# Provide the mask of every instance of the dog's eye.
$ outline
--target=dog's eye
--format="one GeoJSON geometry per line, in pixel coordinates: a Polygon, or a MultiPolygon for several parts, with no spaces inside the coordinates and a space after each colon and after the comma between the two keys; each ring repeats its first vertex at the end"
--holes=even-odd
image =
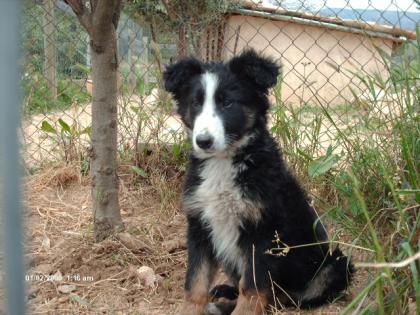
{"type": "Polygon", "coordinates": [[[197,108],[201,108],[202,104],[203,103],[199,102],[197,100],[193,102],[192,105],[193,107],[199,109],[197,108]]]}
{"type": "Polygon", "coordinates": [[[196,95],[195,100],[196,102],[201,104],[202,102],[203,104],[204,98],[204,92],[200,90],[196,95]]]}
{"type": "Polygon", "coordinates": [[[233,104],[233,102],[229,100],[224,100],[222,103],[222,108],[225,109],[230,108],[233,104]]]}
{"type": "Polygon", "coordinates": [[[194,99],[193,100],[192,104],[194,108],[201,108],[202,105],[204,100],[204,95],[202,91],[199,91],[196,95],[194,99]]]}

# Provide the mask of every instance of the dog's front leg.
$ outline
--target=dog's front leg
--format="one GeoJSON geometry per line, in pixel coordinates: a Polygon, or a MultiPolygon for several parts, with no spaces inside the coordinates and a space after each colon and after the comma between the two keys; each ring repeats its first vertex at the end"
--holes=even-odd
{"type": "Polygon", "coordinates": [[[185,301],[181,308],[180,315],[202,315],[204,311],[204,307],[208,303],[210,286],[213,280],[217,268],[217,264],[214,258],[212,246],[207,236],[208,232],[202,230],[200,222],[189,219],[188,238],[188,263],[187,274],[185,284],[185,301]]]}

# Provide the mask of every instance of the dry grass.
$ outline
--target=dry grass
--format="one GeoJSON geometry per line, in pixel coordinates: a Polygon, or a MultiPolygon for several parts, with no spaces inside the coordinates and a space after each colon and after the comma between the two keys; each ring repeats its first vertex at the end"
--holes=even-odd
{"type": "MultiPolygon", "coordinates": [[[[25,180],[25,190],[28,272],[27,270],[28,306],[31,314],[174,314],[183,297],[183,284],[186,265],[185,234],[185,219],[179,208],[180,184],[182,180],[178,172],[172,172],[150,168],[148,178],[135,177],[128,167],[122,166],[119,172],[121,181],[120,190],[120,205],[126,228],[125,232],[99,244],[92,243],[92,223],[90,193],[90,181],[85,177],[81,177],[78,167],[70,165],[48,169],[25,180]],[[137,269],[142,266],[150,266],[158,276],[157,285],[147,288],[139,277],[137,269]],[[57,278],[61,274],[62,280],[57,278]]],[[[278,310],[274,314],[338,314],[351,297],[348,297],[334,304],[309,312],[290,310],[278,310]]],[[[355,280],[355,287],[362,287],[366,285],[366,274],[361,273],[355,280]]]]}
{"type": "MultiPolygon", "coordinates": [[[[57,314],[71,313],[76,314],[100,314],[104,313],[139,314],[162,314],[162,307],[169,311],[182,297],[182,280],[185,267],[185,246],[183,242],[184,218],[177,210],[178,200],[165,203],[165,212],[161,208],[162,189],[151,185],[145,180],[136,184],[131,174],[122,169],[121,174],[120,197],[121,209],[126,226],[126,232],[99,244],[92,243],[92,226],[90,194],[90,184],[88,180],[77,176],[77,169],[68,166],[49,170],[27,179],[25,184],[26,194],[27,257],[28,265],[28,301],[30,312],[34,314],[48,313],[57,314]],[[144,288],[136,272],[139,266],[150,266],[161,278],[156,288],[144,288]],[[64,294],[60,292],[61,285],[76,284],[76,289],[70,293],[64,294]],[[47,275],[52,275],[59,273],[63,276],[63,281],[44,281],[47,275]],[[80,275],[80,280],[67,278],[72,275],[80,275]]],[[[170,178],[164,185],[171,186],[170,178]]]]}

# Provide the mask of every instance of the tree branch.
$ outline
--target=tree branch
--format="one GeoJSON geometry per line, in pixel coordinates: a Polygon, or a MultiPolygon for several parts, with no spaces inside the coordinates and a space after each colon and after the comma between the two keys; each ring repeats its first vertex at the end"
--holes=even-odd
{"type": "Polygon", "coordinates": [[[163,0],[161,1],[165,8],[169,17],[172,21],[176,21],[178,16],[175,9],[173,7],[170,3],[171,2],[167,0],[163,0]]]}
{"type": "Polygon", "coordinates": [[[90,13],[83,2],[85,0],[65,0],[65,1],[72,9],[76,15],[78,19],[81,24],[89,34],[90,35],[91,35],[92,29],[92,17],[90,13]]]}

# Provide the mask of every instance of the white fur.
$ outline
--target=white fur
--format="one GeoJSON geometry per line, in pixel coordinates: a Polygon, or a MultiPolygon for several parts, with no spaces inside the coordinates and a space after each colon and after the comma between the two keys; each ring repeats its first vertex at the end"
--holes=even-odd
{"type": "Polygon", "coordinates": [[[212,303],[208,303],[205,307],[205,309],[204,313],[206,314],[219,315],[223,315],[222,311],[220,309],[216,304],[217,303],[210,302],[212,303]]]}
{"type": "Polygon", "coordinates": [[[242,272],[244,267],[243,256],[237,244],[240,235],[239,228],[244,218],[256,221],[260,220],[260,206],[245,198],[238,187],[234,183],[234,179],[238,170],[233,167],[232,162],[230,158],[221,158],[213,157],[205,162],[200,174],[203,181],[194,193],[184,200],[184,206],[187,211],[198,211],[202,221],[209,228],[214,249],[217,256],[221,261],[242,272]]]}
{"type": "Polygon", "coordinates": [[[216,111],[215,91],[216,91],[218,84],[218,79],[216,74],[207,72],[202,75],[201,80],[205,91],[204,100],[202,111],[195,119],[193,130],[193,148],[199,157],[207,157],[208,155],[205,151],[198,147],[196,143],[196,137],[201,134],[209,133],[214,138],[214,142],[212,150],[220,152],[226,148],[225,133],[223,122],[216,111]]]}

